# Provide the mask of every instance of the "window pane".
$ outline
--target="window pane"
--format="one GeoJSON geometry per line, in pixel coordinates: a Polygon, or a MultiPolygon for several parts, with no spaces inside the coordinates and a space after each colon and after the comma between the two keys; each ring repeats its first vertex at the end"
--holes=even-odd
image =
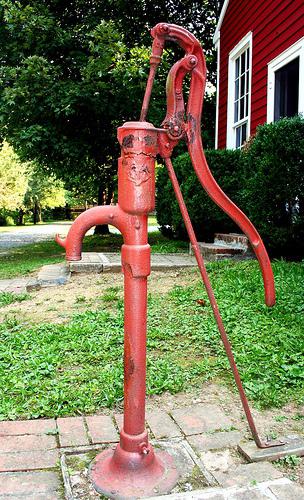
{"type": "Polygon", "coordinates": [[[245,117],[244,112],[244,98],[241,98],[240,101],[240,114],[239,119],[241,119],[245,117]]]}
{"type": "Polygon", "coordinates": [[[241,145],[241,127],[237,127],[236,130],[236,148],[239,148],[241,145]]]}
{"type": "Polygon", "coordinates": [[[245,99],[245,115],[247,118],[248,114],[248,94],[246,94],[245,99]]]}
{"type": "Polygon", "coordinates": [[[241,142],[242,145],[246,140],[247,138],[247,123],[246,123],[242,125],[241,142]]]}
{"type": "Polygon", "coordinates": [[[236,123],[239,119],[238,115],[239,111],[239,101],[236,101],[234,104],[234,123],[236,123]]]}
{"type": "Polygon", "coordinates": [[[235,100],[239,99],[239,80],[238,78],[235,82],[235,100]]]}
{"type": "Polygon", "coordinates": [[[249,70],[249,54],[250,56],[249,49],[250,51],[249,47],[246,51],[246,69],[249,70]]]}
{"type": "Polygon", "coordinates": [[[235,144],[236,148],[240,148],[247,139],[247,122],[241,125],[237,127],[236,126],[235,133],[236,142],[235,144]]]}
{"type": "Polygon", "coordinates": [[[235,78],[236,80],[239,76],[239,70],[240,60],[238,57],[235,62],[235,78]]]}
{"type": "Polygon", "coordinates": [[[244,96],[245,92],[245,75],[244,75],[242,76],[241,77],[240,92],[240,97],[244,96]]]}
{"type": "Polygon", "coordinates": [[[241,74],[245,72],[245,53],[244,51],[241,55],[241,74]]]}
{"type": "Polygon", "coordinates": [[[275,121],[283,117],[292,117],[298,113],[299,87],[299,57],[298,57],[275,72],[275,95],[274,118],[275,121]]]}

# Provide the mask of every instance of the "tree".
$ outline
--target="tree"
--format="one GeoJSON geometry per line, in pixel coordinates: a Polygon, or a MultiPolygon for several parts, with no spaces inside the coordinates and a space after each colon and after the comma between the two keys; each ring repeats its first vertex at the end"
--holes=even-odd
{"type": "Polygon", "coordinates": [[[144,0],[134,0],[131,2],[119,0],[113,0],[106,2],[92,2],[92,10],[98,13],[98,4],[104,3],[102,17],[108,20],[115,19],[115,23],[119,30],[123,33],[126,44],[133,46],[137,44],[149,46],[151,45],[150,29],[159,22],[165,22],[180,25],[192,32],[202,43],[206,58],[209,71],[209,80],[215,85],[216,79],[216,66],[215,49],[213,43],[213,35],[224,0],[159,0],[155,2],[144,0]]]}
{"type": "Polygon", "coordinates": [[[43,208],[53,208],[63,206],[65,206],[66,202],[65,196],[66,192],[64,188],[63,182],[57,179],[53,176],[47,176],[33,165],[32,166],[28,183],[28,187],[23,200],[22,206],[20,206],[20,211],[28,210],[32,211],[34,224],[42,221],[41,213],[43,208]]]}
{"type": "Polygon", "coordinates": [[[16,154],[8,143],[4,142],[0,151],[0,209],[9,210],[14,210],[18,208],[23,201],[24,196],[27,189],[27,166],[21,162],[16,154]]]}
{"type": "MultiPolygon", "coordinates": [[[[120,0],[103,1],[91,0],[36,0],[20,1],[0,0],[0,136],[7,138],[23,161],[35,161],[48,173],[53,173],[65,181],[67,188],[89,191],[91,198],[98,198],[98,203],[108,202],[112,195],[119,151],[116,136],[116,127],[124,121],[137,119],[145,85],[149,51],[135,45],[144,40],[150,48],[151,41],[147,28],[164,19],[170,22],[178,22],[200,34],[204,38],[208,59],[213,57],[211,34],[214,29],[220,2],[161,1],[156,4],[139,0],[130,3],[120,0]],[[130,61],[136,66],[131,72],[137,75],[133,82],[132,97],[130,91],[130,80],[121,84],[124,67],[130,72],[130,61]],[[140,66],[144,57],[146,62],[145,75],[140,66]],[[142,58],[136,62],[136,57],[142,49],[142,58]],[[136,107],[130,106],[130,101],[136,103],[136,107]]],[[[164,91],[161,99],[154,93],[154,101],[158,109],[164,109],[164,91]]]]}

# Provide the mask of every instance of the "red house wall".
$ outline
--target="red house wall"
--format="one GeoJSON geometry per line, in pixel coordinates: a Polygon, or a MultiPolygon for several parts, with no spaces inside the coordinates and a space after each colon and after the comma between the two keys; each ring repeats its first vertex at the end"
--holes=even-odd
{"type": "Polygon", "coordinates": [[[229,53],[248,32],[252,30],[252,69],[251,114],[250,134],[254,133],[258,124],[266,123],[267,107],[267,64],[294,43],[304,36],[304,0],[230,0],[220,31],[219,105],[218,110],[218,148],[226,148],[227,120],[228,68],[229,53]]]}

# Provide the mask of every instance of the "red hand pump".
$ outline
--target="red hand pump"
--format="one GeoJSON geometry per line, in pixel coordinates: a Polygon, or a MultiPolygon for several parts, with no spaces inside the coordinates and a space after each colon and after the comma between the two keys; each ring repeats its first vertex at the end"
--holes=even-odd
{"type": "Polygon", "coordinates": [[[195,37],[185,29],[175,25],[160,23],[151,30],[153,41],[149,75],[139,122],[128,122],[118,129],[118,139],[121,146],[121,156],[118,163],[118,204],[114,206],[99,206],[86,211],[77,218],[64,241],[57,236],[56,241],[65,248],[67,260],[81,260],[82,239],[89,228],[98,224],[111,224],[118,228],[123,235],[124,243],[122,247],[122,268],[124,275],[124,420],[119,443],[114,451],[110,448],[97,456],[91,468],[91,478],[97,491],[113,498],[136,498],[170,491],[177,482],[178,474],[172,458],[167,452],[155,452],[149,442],[145,426],[147,279],[150,272],[150,249],[147,236],[147,216],[155,208],[155,160],[158,153],[164,160],[166,164],[200,271],[233,373],[248,422],[257,446],[266,447],[281,444],[262,441],[257,432],[210,282],[185,203],[183,199],[170,157],[174,148],[182,138],[186,141],[195,172],[202,186],[217,205],[221,207],[238,225],[249,239],[261,267],[265,290],[265,302],[269,307],[275,304],[275,295],[273,275],[268,255],[258,232],[242,211],[228,198],[215,181],[208,167],[203,150],[200,131],[201,114],[206,77],[206,64],[201,46],[195,37]],[[167,88],[167,113],[161,128],[156,128],[146,120],[153,83],[166,41],[176,41],[185,51],[185,56],[173,65],[168,75],[167,88]],[[190,73],[191,79],[189,96],[185,112],[182,90],[185,75],[190,73]]]}

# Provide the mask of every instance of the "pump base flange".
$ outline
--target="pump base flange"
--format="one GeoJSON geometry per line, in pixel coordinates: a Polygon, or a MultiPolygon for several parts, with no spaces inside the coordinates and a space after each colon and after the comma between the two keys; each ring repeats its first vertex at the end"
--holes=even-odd
{"type": "Polygon", "coordinates": [[[135,452],[128,452],[122,449],[118,443],[116,450],[110,449],[106,450],[96,456],[90,467],[90,477],[94,487],[98,493],[106,495],[107,497],[119,500],[128,499],[134,499],[161,494],[169,493],[178,481],[179,475],[173,459],[169,454],[163,451],[158,451],[155,453],[151,445],[148,445],[149,449],[148,454],[144,454],[135,452]]]}

